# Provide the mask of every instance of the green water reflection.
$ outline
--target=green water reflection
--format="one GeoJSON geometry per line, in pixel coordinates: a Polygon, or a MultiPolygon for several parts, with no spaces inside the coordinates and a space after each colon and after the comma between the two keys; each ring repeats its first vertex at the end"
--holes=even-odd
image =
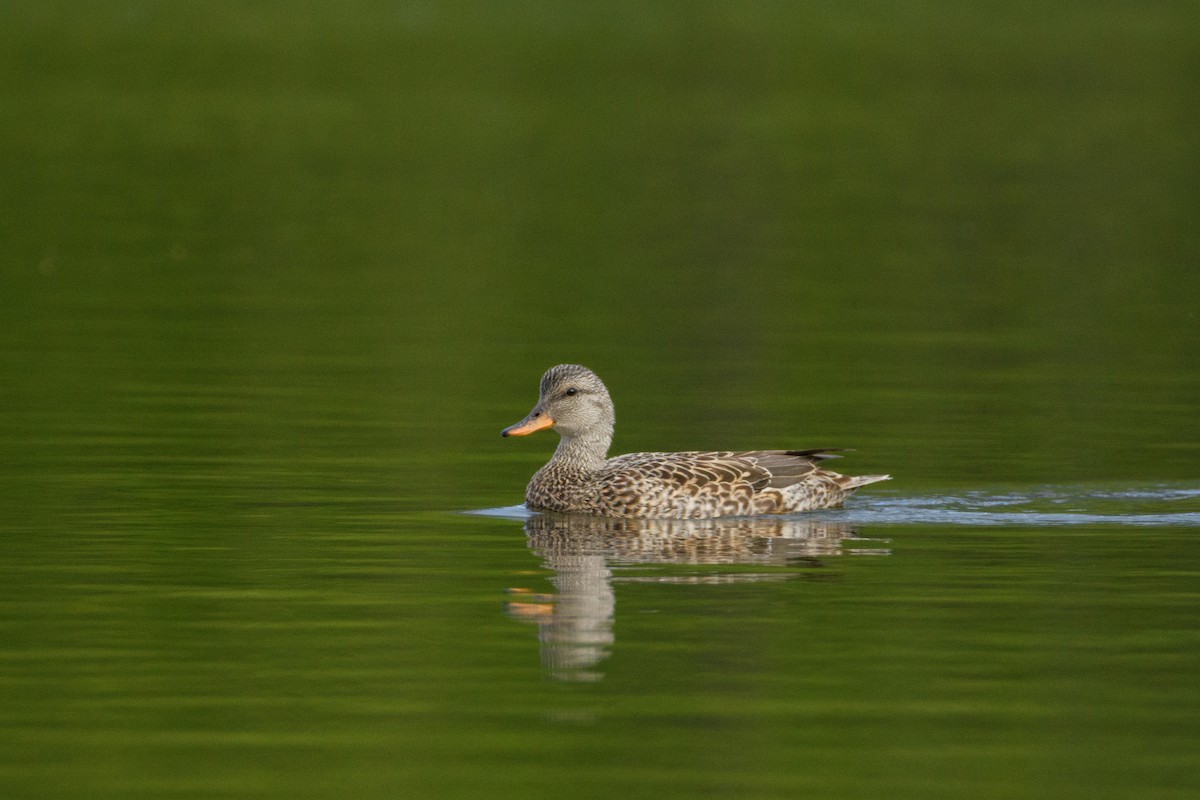
{"type": "Polygon", "coordinates": [[[652,551],[576,536],[569,544],[604,572],[591,680],[560,680],[543,613],[563,613],[570,572],[530,522],[452,513],[514,504],[555,439],[501,442],[498,430],[528,409],[544,368],[568,360],[592,366],[614,392],[618,450],[844,446],[856,448],[846,471],[897,476],[854,501],[861,511],[915,497],[964,497],[1037,496],[1038,511],[1098,510],[1111,516],[1195,514],[1200,458],[1200,164],[1195,25],[1190,4],[811,4],[341,3],[49,3],[0,6],[0,702],[0,795],[6,797],[447,797],[570,789],[573,796],[1187,797],[1200,778],[1195,524],[996,525],[854,522],[841,550],[806,551],[803,537],[753,537],[718,560],[652,551]]]}

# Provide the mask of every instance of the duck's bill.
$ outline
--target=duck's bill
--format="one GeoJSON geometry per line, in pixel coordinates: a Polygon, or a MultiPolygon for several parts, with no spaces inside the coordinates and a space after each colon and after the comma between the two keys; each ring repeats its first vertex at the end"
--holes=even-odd
{"type": "Polygon", "coordinates": [[[520,422],[502,430],[502,437],[515,436],[523,436],[553,426],[554,421],[547,413],[541,412],[530,415],[520,422]]]}

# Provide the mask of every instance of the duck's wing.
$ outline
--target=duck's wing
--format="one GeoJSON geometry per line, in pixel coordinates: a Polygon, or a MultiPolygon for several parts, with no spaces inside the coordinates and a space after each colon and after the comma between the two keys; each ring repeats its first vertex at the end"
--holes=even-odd
{"type": "Polygon", "coordinates": [[[821,462],[830,459],[842,457],[837,455],[838,449],[811,449],[805,450],[771,451],[753,451],[734,454],[752,462],[769,476],[764,485],[755,487],[757,492],[765,488],[783,488],[799,483],[812,476],[821,469],[821,462]]]}
{"type": "Polygon", "coordinates": [[[661,482],[679,488],[693,487],[700,488],[710,484],[731,486],[748,485],[757,493],[767,488],[781,488],[801,482],[820,469],[819,464],[822,460],[839,457],[824,449],[784,451],[698,451],[663,453],[634,453],[610,459],[600,473],[604,480],[631,480],[635,482],[661,482]]]}

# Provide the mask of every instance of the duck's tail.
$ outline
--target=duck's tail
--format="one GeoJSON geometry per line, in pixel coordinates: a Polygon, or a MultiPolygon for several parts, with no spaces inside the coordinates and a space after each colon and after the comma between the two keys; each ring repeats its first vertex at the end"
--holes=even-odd
{"type": "Polygon", "coordinates": [[[887,475],[866,475],[864,476],[844,476],[843,480],[839,481],[843,488],[852,491],[862,486],[881,481],[891,480],[893,476],[887,475]]]}

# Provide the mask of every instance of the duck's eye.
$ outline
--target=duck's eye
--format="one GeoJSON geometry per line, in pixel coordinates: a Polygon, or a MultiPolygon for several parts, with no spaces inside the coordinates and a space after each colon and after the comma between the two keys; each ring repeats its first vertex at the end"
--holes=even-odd
{"type": "Polygon", "coordinates": [[[577,394],[578,390],[575,388],[568,388],[565,392],[565,396],[573,396],[577,394]]]}

